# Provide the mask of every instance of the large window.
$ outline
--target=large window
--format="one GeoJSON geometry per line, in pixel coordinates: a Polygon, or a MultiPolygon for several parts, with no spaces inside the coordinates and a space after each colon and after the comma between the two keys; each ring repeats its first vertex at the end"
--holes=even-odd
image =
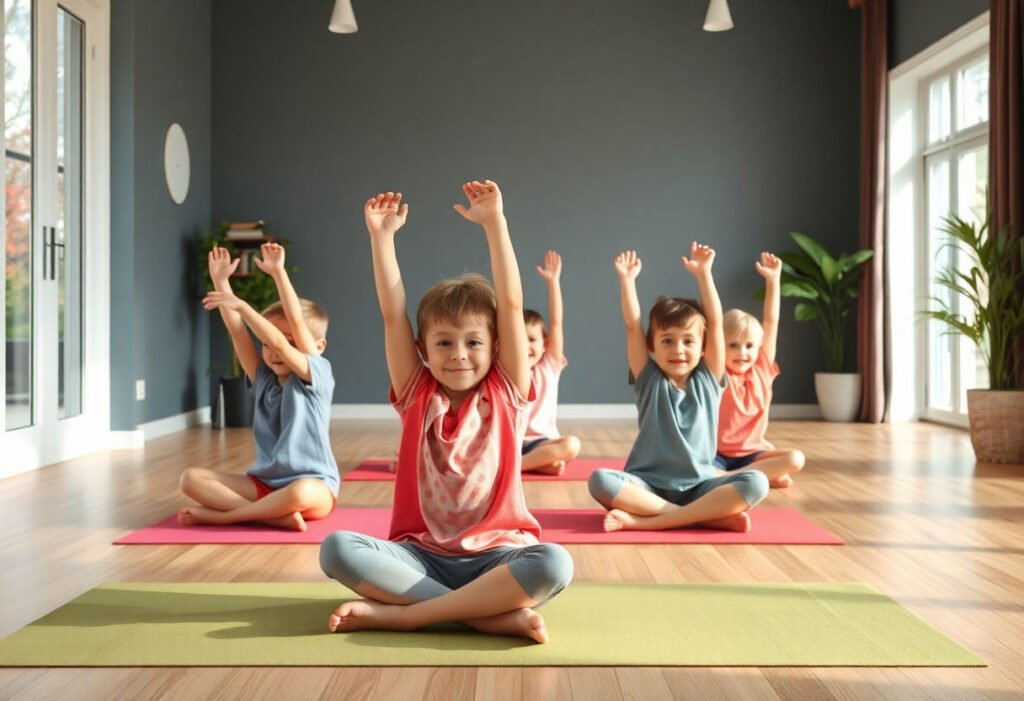
{"type": "Polygon", "coordinates": [[[920,312],[937,306],[928,297],[938,297],[961,309],[960,301],[932,283],[937,269],[951,265],[966,267],[967,257],[948,245],[940,230],[943,218],[953,214],[977,222],[984,220],[988,165],[988,77],[989,15],[985,12],[894,69],[889,73],[886,248],[889,361],[892,381],[889,417],[894,421],[924,418],[966,426],[966,390],[985,386],[986,378],[972,344],[927,320],[920,312]]]}
{"type": "MultiPolygon", "coordinates": [[[[942,234],[943,218],[953,214],[981,225],[986,215],[988,164],[988,91],[989,73],[987,52],[980,52],[953,63],[927,80],[923,96],[928,138],[924,150],[926,233],[924,272],[927,296],[939,298],[963,314],[969,311],[952,293],[934,284],[936,270],[952,265],[968,273],[971,261],[942,234]]],[[[958,334],[950,334],[947,325],[930,320],[927,324],[927,365],[923,416],[940,420],[956,420],[966,416],[966,389],[987,387],[987,374],[980,356],[971,342],[958,334]]]]}

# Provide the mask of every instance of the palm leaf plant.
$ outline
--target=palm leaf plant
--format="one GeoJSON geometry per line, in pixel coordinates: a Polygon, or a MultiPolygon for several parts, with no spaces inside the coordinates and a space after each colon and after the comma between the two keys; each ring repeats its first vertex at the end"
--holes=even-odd
{"type": "Polygon", "coordinates": [[[1011,239],[1009,224],[990,236],[988,215],[980,227],[955,215],[944,217],[941,229],[948,239],[938,251],[951,247],[957,248],[967,257],[967,265],[949,264],[939,269],[934,283],[952,293],[947,300],[934,296],[929,299],[938,307],[922,312],[925,316],[943,323],[949,327],[945,333],[959,333],[975,344],[987,368],[990,388],[995,390],[1016,388],[1012,370],[1013,341],[1024,332],[1024,297],[1019,293],[1024,281],[1024,238],[1011,239]]]}
{"type": "MultiPolygon", "coordinates": [[[[797,321],[813,321],[817,325],[822,341],[826,372],[843,372],[845,359],[845,328],[852,301],[858,297],[858,285],[862,272],[861,265],[873,256],[872,250],[860,250],[853,253],[834,256],[823,246],[807,236],[797,232],[790,232],[790,236],[801,250],[779,254],[783,264],[780,288],[781,296],[799,299],[793,313],[797,321]]],[[[763,299],[763,291],[758,295],[763,299]]]]}

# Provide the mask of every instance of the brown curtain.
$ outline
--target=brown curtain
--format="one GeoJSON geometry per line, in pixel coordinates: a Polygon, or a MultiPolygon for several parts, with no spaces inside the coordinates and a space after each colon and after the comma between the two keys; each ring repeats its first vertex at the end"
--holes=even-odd
{"type": "MultiPolygon", "coordinates": [[[[991,230],[998,231],[1009,223],[1014,239],[1024,236],[1024,116],[1024,52],[1021,45],[1024,40],[1024,13],[1021,0],[991,0],[990,11],[990,133],[989,156],[989,195],[991,211],[991,230]]],[[[1024,338],[1018,336],[1015,343],[1013,363],[1013,387],[1024,388],[1024,338]]],[[[1015,269],[1019,270],[1022,261],[1015,262],[1015,269]]],[[[1024,299],[1024,288],[1020,295],[1024,299]]]]}
{"type": "Polygon", "coordinates": [[[874,256],[865,263],[860,288],[857,321],[857,346],[858,370],[862,378],[862,397],[859,417],[860,421],[876,423],[884,420],[887,403],[884,276],[885,264],[884,230],[885,222],[887,89],[888,85],[887,62],[887,0],[865,0],[859,4],[862,15],[861,67],[860,198],[860,246],[874,251],[874,256]]]}

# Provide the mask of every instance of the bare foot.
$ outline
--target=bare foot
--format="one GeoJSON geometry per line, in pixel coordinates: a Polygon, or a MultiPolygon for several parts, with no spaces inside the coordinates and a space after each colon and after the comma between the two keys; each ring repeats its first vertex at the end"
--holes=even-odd
{"type": "Polygon", "coordinates": [[[564,473],[566,464],[565,461],[557,461],[551,464],[524,470],[524,472],[529,472],[556,476],[560,476],[564,473]]]}
{"type": "Polygon", "coordinates": [[[207,525],[219,525],[227,522],[223,517],[225,513],[207,507],[199,506],[194,506],[190,507],[184,507],[180,509],[177,515],[177,520],[179,524],[184,526],[207,525]]]}
{"type": "Polygon", "coordinates": [[[341,604],[329,618],[328,627],[329,632],[347,632],[370,629],[377,630],[407,630],[401,619],[401,614],[405,606],[385,604],[376,601],[363,599],[364,600],[347,601],[341,604]]]}
{"type": "Polygon", "coordinates": [[[742,533],[750,532],[751,522],[749,514],[745,511],[724,518],[705,521],[695,525],[703,528],[734,531],[742,533]]]}
{"type": "Polygon", "coordinates": [[[793,483],[792,478],[788,475],[783,475],[777,479],[770,482],[770,487],[780,489],[784,489],[790,487],[793,483]]]}
{"type": "Polygon", "coordinates": [[[624,529],[638,529],[638,519],[633,515],[619,509],[613,509],[606,513],[603,524],[605,532],[611,532],[624,529]]]}
{"type": "Polygon", "coordinates": [[[530,608],[524,608],[487,618],[475,619],[463,622],[481,632],[492,634],[523,637],[531,639],[542,644],[547,643],[549,639],[544,620],[542,616],[530,608]]]}
{"type": "Polygon", "coordinates": [[[274,519],[266,519],[262,523],[275,527],[302,532],[307,531],[307,523],[298,511],[286,516],[274,519]]]}

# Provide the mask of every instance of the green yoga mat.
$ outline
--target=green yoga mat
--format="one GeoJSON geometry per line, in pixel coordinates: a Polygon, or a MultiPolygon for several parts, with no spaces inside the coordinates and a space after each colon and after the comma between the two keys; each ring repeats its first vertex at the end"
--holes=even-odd
{"type": "Polygon", "coordinates": [[[100,585],[0,642],[0,666],[621,666],[984,666],[984,662],[884,595],[863,584],[674,585],[576,583],[542,609],[552,639],[542,646],[521,639],[482,635],[455,625],[414,633],[368,632],[328,634],[326,619],[340,600],[353,595],[338,584],[255,584],[121,583],[100,585]]]}

